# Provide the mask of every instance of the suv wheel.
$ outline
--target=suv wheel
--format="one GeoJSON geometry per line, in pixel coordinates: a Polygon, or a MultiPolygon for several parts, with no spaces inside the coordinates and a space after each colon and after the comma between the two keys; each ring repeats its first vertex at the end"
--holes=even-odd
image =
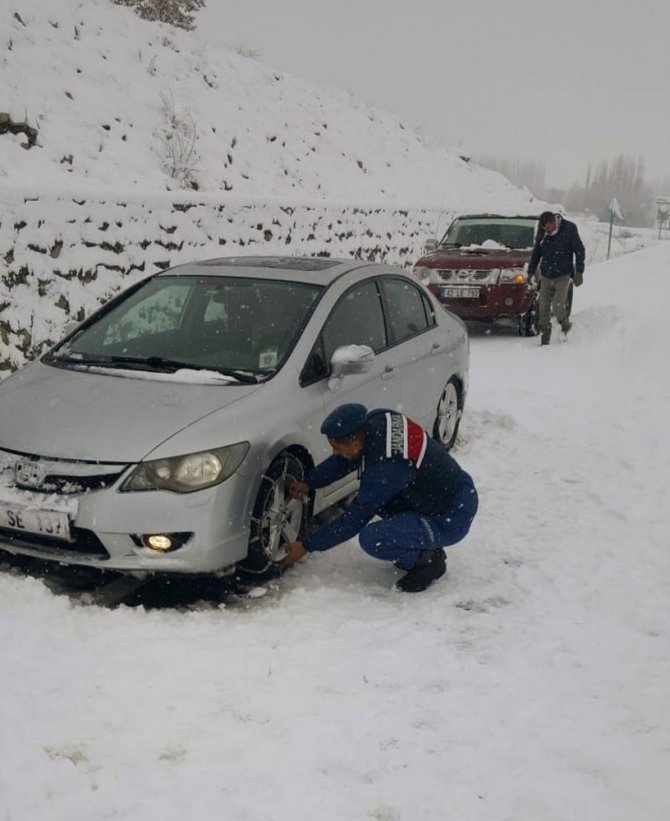
{"type": "Polygon", "coordinates": [[[300,540],[305,532],[308,519],[309,502],[292,499],[286,495],[286,484],[289,476],[301,482],[304,477],[304,468],[302,462],[292,454],[285,452],[273,461],[263,476],[252,513],[248,557],[238,564],[242,569],[255,573],[264,573],[282,558],[281,546],[288,542],[300,540]]]}

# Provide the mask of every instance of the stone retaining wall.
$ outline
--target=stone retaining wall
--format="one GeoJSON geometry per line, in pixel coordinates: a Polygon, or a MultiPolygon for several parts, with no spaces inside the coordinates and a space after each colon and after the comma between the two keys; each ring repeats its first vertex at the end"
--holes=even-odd
{"type": "Polygon", "coordinates": [[[225,201],[206,195],[159,195],[143,198],[119,196],[3,194],[0,218],[0,377],[40,354],[61,337],[67,324],[84,318],[121,289],[152,273],[186,261],[234,255],[282,254],[353,257],[410,266],[420,255],[424,240],[448,224],[451,215],[434,208],[411,208],[299,203],[293,204],[225,201]]]}

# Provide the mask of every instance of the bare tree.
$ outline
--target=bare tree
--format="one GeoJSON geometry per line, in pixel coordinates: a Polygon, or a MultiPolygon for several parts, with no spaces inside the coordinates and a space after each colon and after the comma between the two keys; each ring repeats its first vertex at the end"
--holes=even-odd
{"type": "Polygon", "coordinates": [[[206,0],[112,0],[116,4],[132,8],[141,18],[151,21],[159,21],[188,30],[194,30],[194,17],[197,12],[206,5],[206,0]]]}
{"type": "Polygon", "coordinates": [[[492,156],[482,156],[474,160],[481,166],[500,172],[515,185],[527,187],[535,196],[540,196],[545,187],[546,168],[542,165],[531,161],[525,161],[518,158],[511,159],[492,156]]]}
{"type": "Polygon", "coordinates": [[[650,193],[645,178],[645,168],[643,158],[634,158],[619,154],[613,161],[602,160],[595,168],[589,166],[584,185],[574,185],[566,197],[566,207],[578,210],[589,210],[597,215],[602,215],[613,197],[619,201],[628,225],[644,225],[648,220],[648,216],[650,193]]]}
{"type": "Polygon", "coordinates": [[[500,172],[518,186],[525,186],[536,196],[548,202],[560,203],[569,211],[588,211],[598,216],[604,215],[612,198],[616,198],[622,208],[627,225],[647,225],[652,223],[654,211],[651,205],[653,201],[653,188],[645,180],[645,167],[643,159],[620,155],[611,161],[603,160],[595,166],[589,165],[583,183],[575,183],[569,188],[546,187],[545,182],[545,170],[543,166],[534,162],[517,159],[507,159],[494,156],[484,156],[477,159],[478,164],[500,172]]]}
{"type": "Polygon", "coordinates": [[[161,93],[162,107],[162,112],[165,122],[165,127],[160,135],[163,151],[163,169],[183,188],[192,188],[197,190],[198,186],[195,176],[199,159],[197,148],[198,135],[197,130],[197,124],[190,109],[178,110],[171,93],[161,93]]]}

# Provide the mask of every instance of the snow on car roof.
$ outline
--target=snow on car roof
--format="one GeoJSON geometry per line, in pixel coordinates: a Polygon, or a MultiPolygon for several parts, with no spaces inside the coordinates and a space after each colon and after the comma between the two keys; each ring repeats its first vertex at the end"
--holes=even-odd
{"type": "Polygon", "coordinates": [[[483,219],[520,219],[537,220],[540,216],[536,214],[513,214],[491,213],[479,213],[475,214],[464,214],[458,215],[455,219],[460,220],[483,219]]]}
{"type": "Polygon", "coordinates": [[[340,260],[327,258],[285,257],[225,257],[200,262],[197,264],[207,266],[225,266],[267,268],[278,268],[286,270],[317,271],[326,269],[342,263],[340,260]]]}
{"type": "Polygon", "coordinates": [[[217,275],[274,279],[287,279],[324,285],[329,284],[342,275],[353,270],[371,266],[370,262],[353,259],[269,256],[225,257],[187,263],[164,271],[159,276],[169,275],[188,276],[208,276],[217,275]]]}

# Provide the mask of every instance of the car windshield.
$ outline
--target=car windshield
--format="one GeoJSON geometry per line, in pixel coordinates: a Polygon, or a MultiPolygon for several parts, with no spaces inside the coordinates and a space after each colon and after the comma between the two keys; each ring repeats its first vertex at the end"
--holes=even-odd
{"type": "Polygon", "coordinates": [[[493,242],[510,249],[524,249],[533,247],[536,220],[532,218],[507,218],[483,217],[481,218],[457,219],[452,223],[441,241],[440,246],[460,247],[474,245],[480,246],[488,241],[493,242]]]}
{"type": "Polygon", "coordinates": [[[235,277],[196,277],[163,275],[149,280],[103,313],[52,352],[46,360],[73,365],[95,365],[171,372],[183,368],[218,371],[242,381],[255,381],[278,370],[298,337],[321,290],[320,286],[284,281],[235,277]]]}

